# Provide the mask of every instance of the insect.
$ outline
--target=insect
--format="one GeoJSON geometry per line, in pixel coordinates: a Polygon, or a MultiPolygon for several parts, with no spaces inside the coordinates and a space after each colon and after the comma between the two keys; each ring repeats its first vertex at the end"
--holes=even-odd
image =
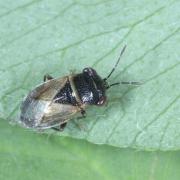
{"type": "Polygon", "coordinates": [[[94,105],[99,106],[103,106],[107,100],[106,95],[106,91],[113,86],[117,85],[124,84],[138,85],[138,82],[117,82],[109,85],[107,81],[112,74],[115,70],[125,50],[126,46],[124,46],[116,63],[106,78],[101,78],[93,68],[84,68],[82,72],[78,74],[72,74],[62,77],[58,78],[54,78],[49,75],[48,74],[44,76],[44,82],[31,91],[29,93],[22,102],[21,107],[20,122],[24,127],[38,129],[45,129],[52,128],[58,130],[63,130],[70,119],[74,118],[77,114],[81,117],[86,117],[86,107],[94,105]]]}

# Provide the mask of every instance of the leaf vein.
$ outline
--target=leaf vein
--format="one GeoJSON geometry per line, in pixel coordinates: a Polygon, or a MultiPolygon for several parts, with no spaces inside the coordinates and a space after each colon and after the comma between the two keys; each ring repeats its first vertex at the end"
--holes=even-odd
{"type": "Polygon", "coordinates": [[[33,1],[32,1],[17,7],[6,12],[0,15],[0,18],[2,18],[10,14],[19,10],[25,9],[26,8],[41,1],[43,0],[35,0],[33,1]]]}
{"type": "Polygon", "coordinates": [[[167,36],[158,43],[153,47],[151,48],[143,54],[143,55],[136,59],[131,63],[124,68],[123,71],[120,72],[115,78],[116,78],[121,74],[122,74],[129,68],[138,62],[143,60],[143,58],[153,51],[159,47],[165,42],[167,41],[175,35],[180,31],[180,27],[178,28],[172,33],[167,36]]]}
{"type": "Polygon", "coordinates": [[[0,46],[1,49],[7,47],[9,45],[10,45],[18,40],[19,40],[24,37],[32,33],[32,32],[36,32],[35,31],[40,29],[42,27],[52,22],[57,19],[61,16],[65,14],[70,8],[74,6],[74,3],[71,4],[62,10],[62,11],[52,18],[48,20],[43,23],[42,23],[34,28],[31,29],[27,31],[19,36],[14,38],[0,46]]]}
{"type": "Polygon", "coordinates": [[[172,102],[165,107],[153,120],[148,123],[143,127],[143,131],[139,131],[135,136],[134,139],[133,139],[131,144],[134,145],[135,145],[138,138],[142,133],[143,132],[146,130],[155,122],[164,114],[167,112],[168,112],[168,111],[173,105],[180,97],[180,93],[177,97],[176,95],[176,98],[172,100],[172,102]]]}

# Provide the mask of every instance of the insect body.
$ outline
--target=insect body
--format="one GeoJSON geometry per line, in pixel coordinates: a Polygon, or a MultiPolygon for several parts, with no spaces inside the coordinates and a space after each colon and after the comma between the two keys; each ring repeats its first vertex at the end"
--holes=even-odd
{"type": "Polygon", "coordinates": [[[102,79],[93,68],[85,68],[81,73],[77,74],[70,74],[70,75],[55,79],[49,75],[44,75],[44,83],[38,86],[27,95],[22,103],[21,108],[20,123],[24,126],[28,128],[42,129],[53,128],[61,130],[67,125],[68,120],[72,119],[75,115],[79,114],[83,117],[85,117],[86,112],[85,110],[87,106],[94,105],[101,106],[106,103],[106,90],[115,85],[124,84],[138,84],[138,82],[120,82],[109,85],[107,82],[107,80],[115,70],[125,49],[125,46],[121,52],[119,59],[110,73],[106,78],[102,79]]]}

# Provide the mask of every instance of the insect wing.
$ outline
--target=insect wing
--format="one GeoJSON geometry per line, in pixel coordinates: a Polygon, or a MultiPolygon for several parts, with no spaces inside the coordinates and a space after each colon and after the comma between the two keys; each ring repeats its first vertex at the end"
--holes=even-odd
{"type": "Polygon", "coordinates": [[[53,101],[54,96],[57,94],[60,89],[62,89],[67,81],[68,76],[66,76],[62,78],[54,79],[50,80],[38,86],[28,94],[28,95],[24,100],[22,103],[21,108],[20,123],[25,126],[27,127],[34,128],[38,127],[40,125],[46,111],[53,101]]]}
{"type": "Polygon", "coordinates": [[[63,88],[66,83],[68,79],[68,77],[66,76],[64,77],[50,80],[44,83],[39,86],[38,86],[34,89],[32,94],[33,96],[33,98],[38,99],[49,101],[52,101],[55,95],[63,88]]]}
{"type": "Polygon", "coordinates": [[[78,112],[80,112],[80,109],[75,106],[73,106],[70,104],[63,104],[55,103],[51,103],[46,110],[43,117],[41,122],[39,126],[47,128],[56,126],[68,121],[73,116],[78,112]]]}

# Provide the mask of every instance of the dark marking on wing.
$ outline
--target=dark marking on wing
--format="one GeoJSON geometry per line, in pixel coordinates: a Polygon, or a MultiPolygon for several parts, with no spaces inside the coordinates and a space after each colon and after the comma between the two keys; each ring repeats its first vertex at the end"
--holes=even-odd
{"type": "Polygon", "coordinates": [[[78,104],[76,100],[75,96],[73,96],[73,91],[71,87],[71,85],[68,79],[66,82],[66,83],[62,89],[60,89],[60,90],[56,95],[53,100],[54,100],[55,103],[66,104],[70,104],[76,106],[78,104]]]}

